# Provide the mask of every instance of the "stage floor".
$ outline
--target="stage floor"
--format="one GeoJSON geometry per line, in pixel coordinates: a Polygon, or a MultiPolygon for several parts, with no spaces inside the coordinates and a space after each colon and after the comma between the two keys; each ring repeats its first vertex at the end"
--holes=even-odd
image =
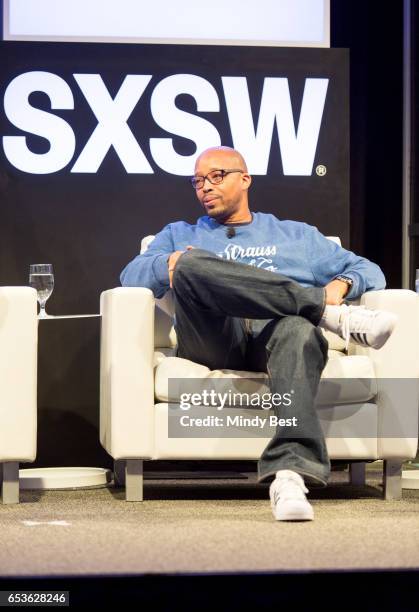
{"type": "Polygon", "coordinates": [[[367,464],[367,486],[359,487],[348,484],[348,472],[333,471],[328,488],[311,489],[309,495],[315,514],[314,522],[298,523],[275,522],[272,516],[268,496],[268,484],[257,484],[255,473],[248,473],[246,479],[190,480],[186,479],[146,480],[144,487],[144,503],[125,503],[123,489],[113,487],[67,491],[21,491],[21,504],[0,506],[1,533],[0,560],[0,577],[32,576],[133,575],[197,572],[201,573],[332,570],[398,569],[419,568],[419,491],[404,490],[402,501],[386,501],[382,500],[381,463],[367,464]]]}

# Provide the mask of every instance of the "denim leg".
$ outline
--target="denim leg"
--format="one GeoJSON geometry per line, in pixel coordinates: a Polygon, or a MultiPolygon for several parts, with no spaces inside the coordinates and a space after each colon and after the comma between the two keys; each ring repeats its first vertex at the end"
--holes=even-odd
{"type": "Polygon", "coordinates": [[[319,323],[325,307],[325,290],[321,287],[305,287],[283,275],[241,263],[224,260],[210,252],[200,249],[193,249],[183,254],[178,260],[173,276],[173,288],[175,300],[176,322],[178,318],[178,310],[196,309],[223,316],[253,319],[271,319],[291,315],[298,315],[305,318],[315,325],[319,323]]]}
{"type": "Polygon", "coordinates": [[[178,355],[206,365],[211,369],[224,368],[267,371],[271,380],[272,392],[283,393],[293,387],[297,396],[290,408],[281,407],[278,416],[285,418],[297,416],[300,427],[297,440],[279,428],[264,452],[258,464],[259,478],[263,480],[280,469],[289,468],[323,484],[327,483],[330,467],[323,435],[313,406],[321,373],[327,361],[327,342],[317,326],[325,306],[325,288],[305,288],[283,275],[235,262],[224,260],[205,250],[194,249],[183,254],[178,260],[173,277],[176,329],[178,341],[178,355]],[[267,321],[264,335],[250,339],[245,332],[244,318],[267,321]],[[252,360],[248,355],[253,353],[253,367],[248,367],[252,360]]]}
{"type": "Polygon", "coordinates": [[[290,316],[268,322],[258,321],[252,322],[253,334],[248,346],[249,362],[252,368],[268,371],[272,393],[284,394],[293,390],[292,401],[288,406],[286,402],[274,409],[276,416],[283,418],[297,417],[298,427],[277,427],[275,434],[265,449],[258,463],[259,482],[283,469],[290,469],[299,473],[308,480],[326,485],[330,471],[330,463],[324,437],[314,405],[321,374],[327,362],[327,354],[328,344],[321,331],[306,319],[298,316],[290,316]]]}
{"type": "Polygon", "coordinates": [[[194,250],[191,257],[188,251],[178,260],[173,278],[173,291],[175,307],[175,326],[177,338],[177,356],[205,365],[211,370],[224,368],[241,370],[245,369],[248,336],[245,322],[243,318],[230,316],[220,309],[208,304],[206,292],[208,277],[212,277],[213,259],[220,259],[209,252],[210,261],[203,262],[198,250],[194,250]]]}
{"type": "Polygon", "coordinates": [[[211,370],[218,369],[226,369],[241,370],[245,369],[245,360],[247,345],[247,331],[243,319],[217,314],[190,303],[186,294],[181,297],[175,293],[175,310],[177,342],[177,356],[181,357],[206,366],[211,370]]]}

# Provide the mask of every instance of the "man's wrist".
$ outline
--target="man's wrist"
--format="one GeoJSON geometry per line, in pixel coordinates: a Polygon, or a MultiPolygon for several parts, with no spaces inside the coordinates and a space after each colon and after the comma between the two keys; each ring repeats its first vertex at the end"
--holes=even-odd
{"type": "Polygon", "coordinates": [[[353,285],[353,281],[351,278],[344,275],[340,275],[336,277],[332,280],[341,282],[343,287],[347,287],[342,297],[344,297],[348,294],[351,289],[353,285]]]}
{"type": "Polygon", "coordinates": [[[345,275],[338,275],[332,280],[339,280],[345,283],[350,287],[353,285],[353,280],[349,277],[345,275]]]}

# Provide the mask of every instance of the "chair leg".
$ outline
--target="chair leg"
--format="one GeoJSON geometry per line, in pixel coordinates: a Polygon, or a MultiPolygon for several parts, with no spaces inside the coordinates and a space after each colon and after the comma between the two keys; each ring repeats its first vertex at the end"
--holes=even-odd
{"type": "Polygon", "coordinates": [[[124,487],[125,485],[125,473],[126,461],[124,460],[114,460],[114,482],[115,486],[119,486],[124,487]]]}
{"type": "Polygon", "coordinates": [[[4,462],[2,465],[1,492],[2,504],[15,504],[19,503],[19,462],[4,462]]]}
{"type": "Polygon", "coordinates": [[[383,486],[384,484],[384,500],[398,500],[402,499],[402,468],[403,462],[395,460],[385,460],[384,463],[383,475],[384,479],[383,486]]]}
{"type": "Polygon", "coordinates": [[[360,486],[365,486],[366,482],[366,462],[354,462],[350,464],[350,484],[360,486]]]}
{"type": "Polygon", "coordinates": [[[126,462],[125,472],[126,494],[126,501],[143,501],[143,460],[135,459],[128,459],[126,462]]]}

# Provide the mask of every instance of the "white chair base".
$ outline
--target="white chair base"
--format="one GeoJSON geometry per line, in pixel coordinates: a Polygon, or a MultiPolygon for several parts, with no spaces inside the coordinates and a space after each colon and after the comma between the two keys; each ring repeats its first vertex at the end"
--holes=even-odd
{"type": "Polygon", "coordinates": [[[2,504],[15,504],[19,503],[19,462],[5,462],[0,464],[1,499],[2,504]]]}

